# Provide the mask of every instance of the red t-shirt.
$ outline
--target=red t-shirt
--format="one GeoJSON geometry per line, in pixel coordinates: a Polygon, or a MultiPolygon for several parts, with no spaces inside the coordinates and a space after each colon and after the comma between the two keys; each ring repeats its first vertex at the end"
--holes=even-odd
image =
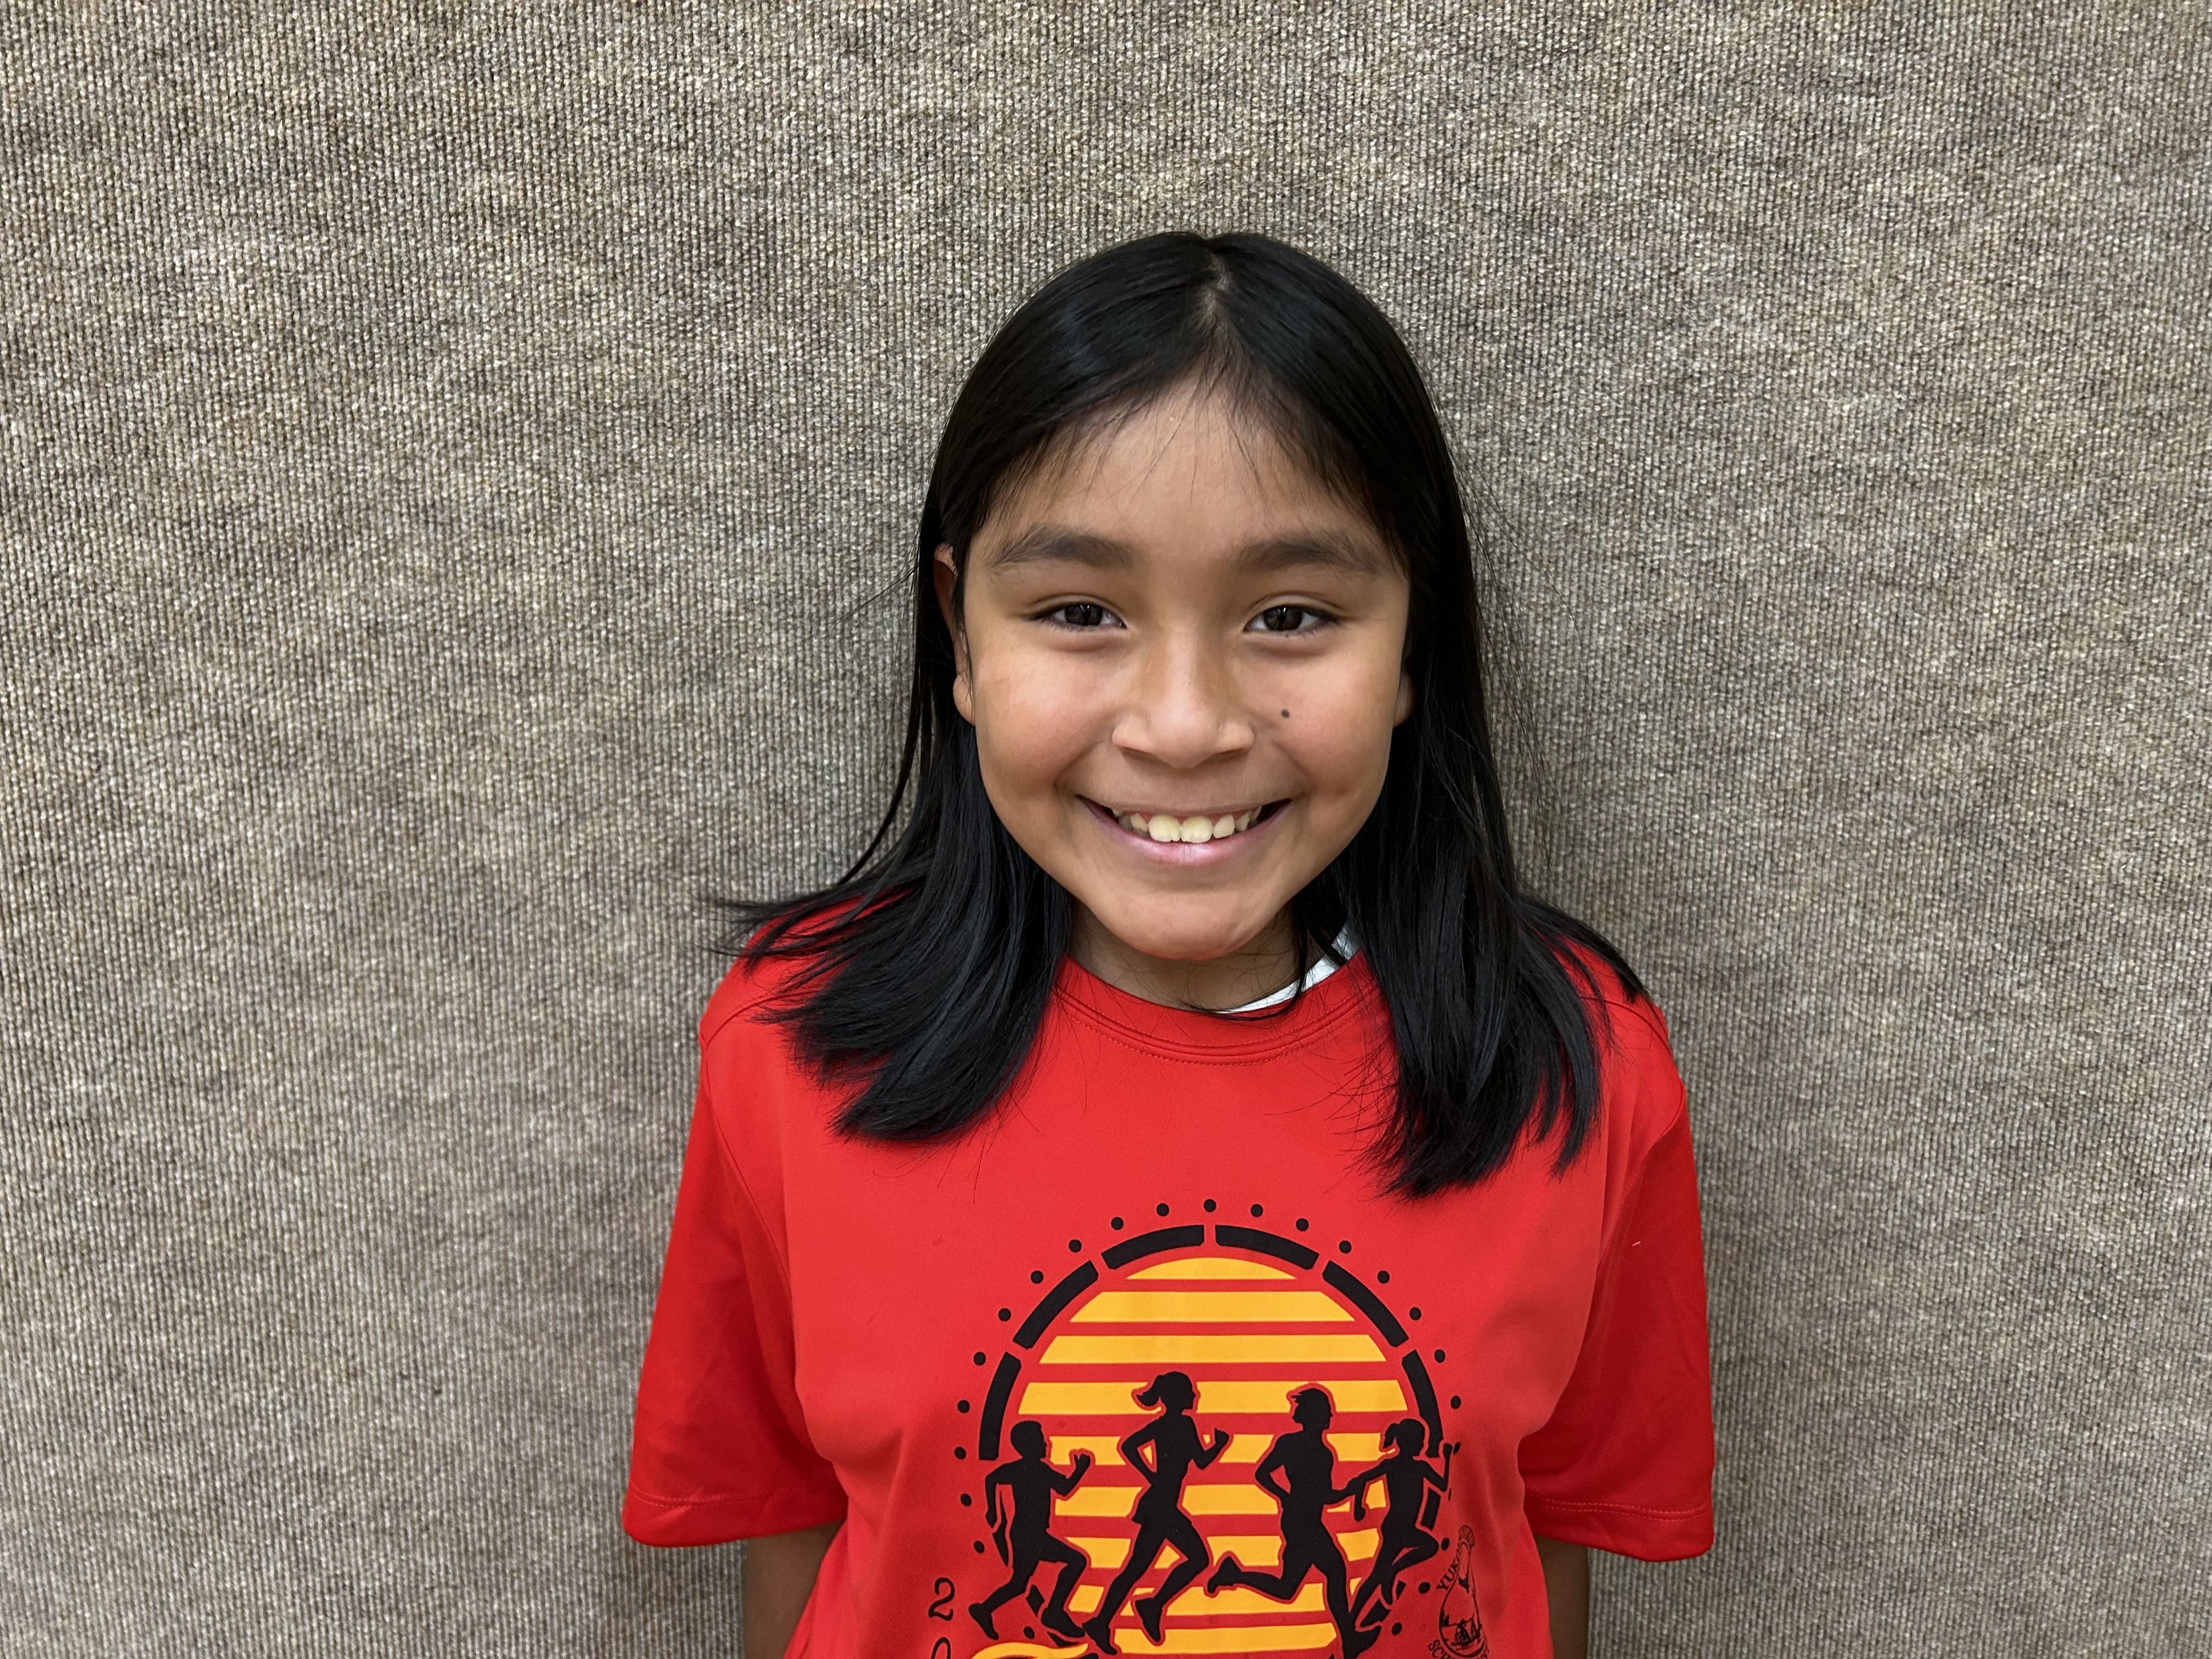
{"type": "Polygon", "coordinates": [[[701,1545],[843,1520],[790,1651],[813,1659],[989,1659],[1119,1653],[1375,1655],[1380,1659],[1538,1659],[1551,1653],[1537,1533],[1653,1560],[1692,1556],[1711,1547],[1713,1449],[1698,1206],[1683,1091],[1656,1008],[1608,998],[1601,1114],[1581,1158],[1555,1177],[1556,1139],[1522,1151],[1485,1183],[1417,1201],[1384,1195],[1364,1152],[1389,1104],[1389,1025],[1364,959],[1356,957],[1286,1010],[1229,1018],[1154,1006],[1065,963],[1029,1064],[988,1121],[951,1144],[919,1146],[842,1139],[830,1127],[836,1101],[762,1008],[788,969],[739,963],[702,1017],[700,1088],[639,1393],[624,1529],[647,1544],[701,1545]]]}

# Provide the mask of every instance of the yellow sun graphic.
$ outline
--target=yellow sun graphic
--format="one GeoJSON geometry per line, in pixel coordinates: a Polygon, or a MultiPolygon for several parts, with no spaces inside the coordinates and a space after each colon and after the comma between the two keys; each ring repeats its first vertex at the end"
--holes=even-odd
{"type": "Polygon", "coordinates": [[[1377,1554],[1377,1516],[1348,1499],[1322,1504],[1302,1534],[1282,1492],[1303,1479],[1309,1498],[1389,1455],[1393,1431],[1433,1449],[1442,1433],[1427,1366],[1405,1326],[1363,1279],[1302,1239],[1224,1222],[1168,1227],[1125,1240],[1079,1266],[1039,1301],[1000,1359],[978,1424],[976,1450],[988,1485],[974,1498],[979,1520],[989,1498],[991,1565],[1012,1569],[978,1618],[994,1635],[977,1659],[1073,1659],[1087,1652],[1195,1655],[1320,1654],[1341,1643],[1322,1559],[1332,1541],[1353,1590],[1377,1554]],[[1024,1445],[1031,1482],[1028,1547],[1021,1548],[1009,1483],[1024,1445]],[[1048,1495],[1049,1542],[1036,1542],[1048,1495]]]}

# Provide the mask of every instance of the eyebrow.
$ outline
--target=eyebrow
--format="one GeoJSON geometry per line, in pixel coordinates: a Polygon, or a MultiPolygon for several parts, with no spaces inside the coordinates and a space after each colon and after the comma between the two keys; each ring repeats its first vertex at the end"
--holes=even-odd
{"type": "MultiPolygon", "coordinates": [[[[1244,544],[1237,550],[1236,562],[1249,573],[1261,574],[1301,568],[1327,568],[1361,574],[1377,574],[1387,568],[1387,558],[1354,538],[1324,532],[1261,538],[1244,544]]],[[[994,568],[1004,570],[1035,564],[1056,563],[1099,569],[1126,569],[1133,560],[1128,545],[1103,536],[1051,526],[1039,526],[1022,533],[989,558],[994,568]]]]}
{"type": "Polygon", "coordinates": [[[1351,537],[1327,532],[1267,538],[1247,544],[1238,550],[1237,561],[1245,569],[1257,573],[1316,567],[1340,569],[1357,574],[1378,574],[1388,568],[1388,560],[1370,547],[1351,537]]]}
{"type": "Polygon", "coordinates": [[[1132,562],[1132,551],[1127,545],[1109,538],[1051,526],[1040,526],[1025,532],[993,555],[988,562],[1000,571],[1038,563],[1073,564],[1096,569],[1126,568],[1132,562]]]}

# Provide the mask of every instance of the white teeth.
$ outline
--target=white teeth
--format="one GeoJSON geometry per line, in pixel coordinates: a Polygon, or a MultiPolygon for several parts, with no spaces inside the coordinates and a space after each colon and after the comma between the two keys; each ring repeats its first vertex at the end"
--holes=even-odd
{"type": "Polygon", "coordinates": [[[1167,813],[1146,815],[1133,812],[1116,814],[1116,821],[1130,831],[1158,842],[1201,843],[1229,836],[1249,829],[1263,810],[1257,808],[1212,818],[1200,814],[1180,818],[1167,813]]]}

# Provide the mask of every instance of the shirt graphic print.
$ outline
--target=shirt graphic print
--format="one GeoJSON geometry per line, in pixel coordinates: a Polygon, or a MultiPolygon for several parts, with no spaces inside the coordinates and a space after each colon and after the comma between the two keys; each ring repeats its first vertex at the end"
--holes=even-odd
{"type": "Polygon", "coordinates": [[[988,1572],[1005,1576],[965,1611],[991,1644],[978,1656],[1073,1659],[1087,1652],[1363,1653],[1386,1631],[1431,1628],[1443,1654],[1486,1656],[1479,1610],[1463,1571],[1451,1597],[1442,1570],[1415,1574],[1445,1548],[1433,1528],[1451,1476],[1437,1388],[1450,1357],[1422,1348],[1387,1300],[1388,1270],[1372,1285],[1298,1235],[1311,1231],[1304,1217],[1278,1231],[1256,1204],[1247,1218],[1176,1222],[1163,1202],[1158,1224],[1088,1254],[1030,1305],[1001,1353],[974,1355],[990,1379],[974,1409],[988,1572]]]}

